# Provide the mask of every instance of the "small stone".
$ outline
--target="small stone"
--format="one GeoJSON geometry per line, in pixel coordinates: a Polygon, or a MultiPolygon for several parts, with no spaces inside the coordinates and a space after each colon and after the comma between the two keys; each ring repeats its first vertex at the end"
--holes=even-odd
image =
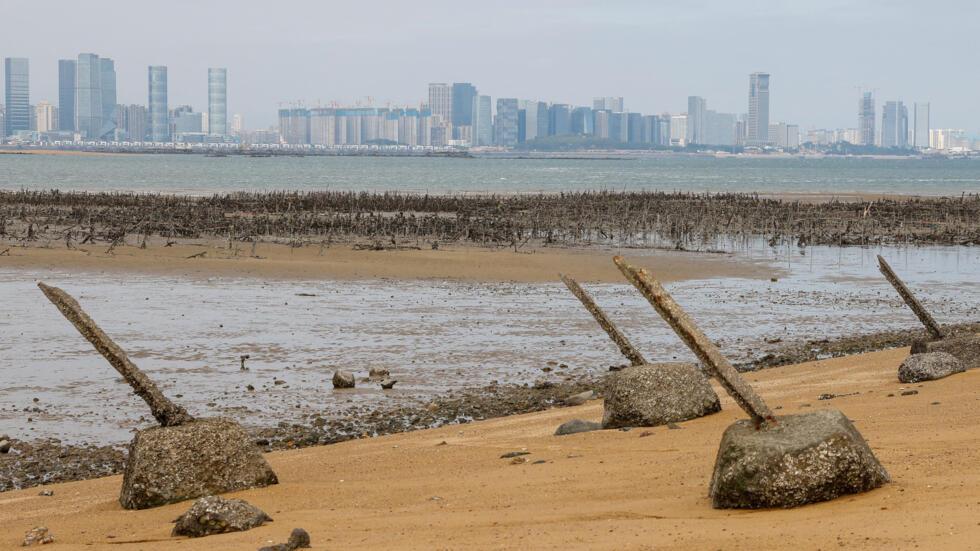
{"type": "Polygon", "coordinates": [[[371,368],[369,371],[369,379],[387,379],[390,375],[390,371],[385,368],[371,368]]]}
{"type": "Polygon", "coordinates": [[[40,526],[42,527],[36,527],[27,532],[24,538],[22,545],[24,547],[36,545],[43,545],[52,543],[56,540],[49,532],[46,527],[40,526]]]}
{"type": "Polygon", "coordinates": [[[510,463],[513,464],[523,464],[527,462],[527,458],[523,457],[515,457],[511,459],[510,463]]]}
{"type": "Polygon", "coordinates": [[[333,387],[336,389],[340,389],[355,388],[355,380],[354,375],[347,371],[339,370],[334,373],[332,380],[333,387]]]}
{"type": "Polygon", "coordinates": [[[578,406],[584,404],[595,397],[594,391],[591,390],[572,395],[568,397],[563,401],[566,406],[578,406]]]}
{"type": "Polygon", "coordinates": [[[274,385],[282,385],[286,383],[286,381],[281,379],[274,379],[274,385]]]}
{"type": "Polygon", "coordinates": [[[527,451],[514,451],[510,452],[504,454],[499,457],[502,459],[507,459],[531,454],[527,451]]]}
{"type": "Polygon", "coordinates": [[[898,380],[903,383],[912,383],[935,380],[965,371],[965,365],[954,356],[946,352],[928,352],[908,356],[898,368],[898,380]]]}
{"type": "Polygon", "coordinates": [[[671,430],[678,430],[682,429],[682,427],[675,423],[667,423],[667,428],[671,430]]]}
{"type": "Polygon", "coordinates": [[[543,460],[537,460],[533,462],[532,461],[532,465],[544,464],[548,462],[547,461],[542,459],[543,460]]]}
{"type": "Polygon", "coordinates": [[[393,388],[397,382],[397,380],[387,379],[386,379],[380,383],[381,388],[384,390],[389,390],[393,388]]]}
{"type": "Polygon", "coordinates": [[[45,497],[49,497],[54,495],[54,491],[49,489],[45,489],[45,490],[40,491],[38,495],[41,496],[45,497]]]}
{"type": "Polygon", "coordinates": [[[919,393],[918,390],[906,390],[901,392],[901,396],[905,396],[916,395],[919,393]]]}
{"type": "Polygon", "coordinates": [[[599,430],[603,427],[600,423],[578,419],[574,419],[560,425],[553,435],[560,436],[599,430]]]}
{"type": "Polygon", "coordinates": [[[11,443],[9,440],[3,439],[4,440],[0,440],[0,453],[5,454],[6,454],[10,451],[11,447],[11,443]]]}
{"type": "Polygon", "coordinates": [[[173,537],[183,535],[193,537],[200,537],[216,534],[249,530],[272,520],[268,515],[256,507],[240,499],[225,499],[218,496],[208,496],[196,500],[189,510],[179,517],[172,532],[173,537]]]}
{"type": "Polygon", "coordinates": [[[260,551],[292,551],[303,548],[310,548],[311,546],[309,534],[302,528],[295,528],[291,533],[287,542],[286,543],[263,547],[258,550],[260,551]]]}
{"type": "Polygon", "coordinates": [[[652,436],[654,433],[651,431],[644,431],[638,436],[641,438],[652,436]]]}

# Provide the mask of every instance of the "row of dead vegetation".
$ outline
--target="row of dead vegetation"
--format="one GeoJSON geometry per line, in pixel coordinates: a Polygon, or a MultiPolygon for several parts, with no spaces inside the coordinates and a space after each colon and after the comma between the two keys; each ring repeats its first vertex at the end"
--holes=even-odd
{"type": "Polygon", "coordinates": [[[812,202],[769,198],[753,194],[697,194],[673,192],[585,192],[546,194],[482,195],[434,195],[337,191],[237,193],[206,196],[20,190],[0,192],[0,239],[62,241],[68,245],[99,241],[114,243],[129,237],[199,238],[218,237],[238,241],[273,239],[297,242],[375,242],[436,241],[519,248],[528,243],[561,246],[600,244],[703,250],[715,249],[720,241],[732,243],[762,238],[775,245],[980,244],[980,195],[945,197],[812,202]]]}

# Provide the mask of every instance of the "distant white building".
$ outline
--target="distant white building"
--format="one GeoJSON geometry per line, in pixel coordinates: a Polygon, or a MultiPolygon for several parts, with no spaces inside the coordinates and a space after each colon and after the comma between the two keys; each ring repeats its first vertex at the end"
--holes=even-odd
{"type": "Polygon", "coordinates": [[[686,113],[670,116],[670,145],[673,146],[683,147],[687,145],[687,127],[688,117],[686,113]]]}

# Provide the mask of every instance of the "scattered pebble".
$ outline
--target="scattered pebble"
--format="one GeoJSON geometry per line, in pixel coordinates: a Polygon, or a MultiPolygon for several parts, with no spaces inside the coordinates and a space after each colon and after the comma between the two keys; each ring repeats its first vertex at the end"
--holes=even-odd
{"type": "Polygon", "coordinates": [[[918,390],[906,390],[901,392],[901,396],[905,396],[916,395],[919,393],[918,390]]]}
{"type": "Polygon", "coordinates": [[[499,457],[502,459],[507,459],[514,458],[526,455],[530,455],[531,452],[525,451],[515,451],[509,452],[504,454],[499,457]]]}
{"type": "Polygon", "coordinates": [[[54,491],[49,489],[46,489],[41,491],[38,495],[40,496],[49,497],[54,495],[54,491]]]}
{"type": "Polygon", "coordinates": [[[26,547],[36,545],[43,545],[55,542],[55,539],[49,532],[48,528],[42,526],[33,528],[25,535],[22,546],[26,547]]]}

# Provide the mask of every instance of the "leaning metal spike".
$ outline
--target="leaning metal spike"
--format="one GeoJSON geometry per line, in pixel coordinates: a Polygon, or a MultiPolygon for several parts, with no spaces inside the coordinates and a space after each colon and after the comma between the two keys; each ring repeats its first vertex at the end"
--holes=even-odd
{"type": "Polygon", "coordinates": [[[572,278],[563,274],[559,274],[563,282],[568,288],[580,301],[616,345],[624,356],[630,361],[633,366],[643,365],[648,363],[642,355],[617,328],[600,307],[596,304],[591,296],[572,278]]]}
{"type": "Polygon", "coordinates": [[[142,371],[130,361],[127,355],[84,311],[75,299],[59,288],[49,286],[43,283],[37,284],[46,296],[90,343],[95,347],[124,378],[134,390],[149,406],[153,415],[162,426],[176,426],[195,420],[184,408],[170,401],[142,371]]]}
{"type": "Polygon", "coordinates": [[[930,314],[922,305],[903,282],[895,273],[885,259],[880,255],[878,255],[879,268],[881,272],[898,293],[904,301],[915,314],[926,329],[935,339],[941,339],[945,338],[946,334],[930,314]]]}
{"type": "Polygon", "coordinates": [[[615,256],[614,262],[627,279],[639,290],[655,309],[674,330],[681,339],[696,355],[742,409],[746,411],[757,426],[775,420],[773,414],[764,402],[721,353],[719,349],[706,337],[681,307],[673,299],[660,283],[644,269],[640,269],[628,264],[621,256],[615,256]]]}

